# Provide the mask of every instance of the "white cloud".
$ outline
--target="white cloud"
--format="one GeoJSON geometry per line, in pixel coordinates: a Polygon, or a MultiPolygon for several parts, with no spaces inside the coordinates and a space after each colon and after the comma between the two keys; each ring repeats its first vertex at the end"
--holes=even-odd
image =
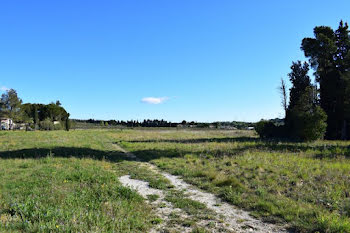
{"type": "Polygon", "coordinates": [[[10,89],[4,86],[0,86],[0,91],[4,92],[9,90],[10,89]]]}
{"type": "Polygon", "coordinates": [[[141,99],[141,102],[149,104],[159,104],[163,103],[170,98],[166,97],[145,97],[141,99]]]}

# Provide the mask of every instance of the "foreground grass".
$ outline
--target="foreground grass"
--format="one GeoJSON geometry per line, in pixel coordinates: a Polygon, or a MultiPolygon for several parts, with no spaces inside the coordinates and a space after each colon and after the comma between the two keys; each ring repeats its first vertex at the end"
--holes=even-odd
{"type": "MultiPolygon", "coordinates": [[[[135,178],[149,181],[151,186],[160,189],[171,189],[169,182],[131,162],[123,161],[127,158],[115,146],[115,142],[129,150],[145,161],[149,161],[174,174],[181,175],[186,181],[205,189],[242,208],[251,210],[253,214],[266,220],[291,226],[294,230],[305,232],[350,232],[350,143],[338,141],[320,141],[312,143],[300,143],[269,141],[261,141],[250,131],[184,130],[79,130],[68,132],[0,132],[0,231],[39,231],[84,232],[88,231],[143,232],[148,230],[154,219],[150,210],[142,198],[135,193],[122,187],[118,181],[118,176],[128,174],[135,178]]],[[[176,203],[187,211],[200,211],[202,207],[176,194],[167,197],[169,201],[176,203]]]]}
{"type": "Polygon", "coordinates": [[[141,196],[127,188],[122,187],[118,180],[119,175],[124,174],[121,163],[114,163],[123,159],[122,153],[115,150],[106,132],[96,131],[86,131],[66,132],[61,131],[57,132],[0,132],[0,231],[11,232],[144,232],[148,230],[154,217],[150,208],[141,196]],[[103,159],[110,159],[112,162],[103,159]]]}
{"type": "Polygon", "coordinates": [[[171,131],[145,132],[131,131],[114,135],[121,145],[131,151],[144,160],[154,163],[161,168],[175,174],[183,176],[186,181],[217,194],[229,202],[243,208],[251,210],[253,214],[270,222],[287,223],[295,230],[303,232],[350,232],[350,164],[348,159],[350,142],[330,141],[322,141],[311,143],[301,143],[262,141],[242,131],[243,136],[236,132],[222,131],[171,131]]]}

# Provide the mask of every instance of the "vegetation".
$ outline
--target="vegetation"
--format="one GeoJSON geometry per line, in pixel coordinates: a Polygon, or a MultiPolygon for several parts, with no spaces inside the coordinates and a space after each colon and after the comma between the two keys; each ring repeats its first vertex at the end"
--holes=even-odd
{"type": "Polygon", "coordinates": [[[328,116],[326,137],[330,139],[350,139],[349,130],[350,125],[349,122],[350,114],[344,109],[349,109],[349,103],[346,99],[346,96],[349,96],[349,86],[350,50],[350,41],[348,24],[341,21],[337,30],[324,26],[319,26],[314,28],[314,38],[307,38],[303,39],[301,47],[305,55],[309,60],[311,65],[315,71],[316,81],[319,83],[320,105],[324,110],[328,116]]]}
{"type": "Polygon", "coordinates": [[[2,94],[0,101],[0,117],[7,117],[13,119],[14,122],[19,123],[24,123],[27,127],[25,128],[48,130],[53,130],[64,129],[69,130],[70,126],[69,115],[66,111],[61,105],[60,101],[56,101],[56,103],[51,103],[47,105],[41,104],[32,104],[30,103],[22,104],[22,100],[18,96],[16,90],[11,89],[2,94]]]}
{"type": "MultiPolygon", "coordinates": [[[[171,190],[171,183],[158,174],[152,173],[143,166],[142,161],[150,161],[162,169],[183,177],[186,181],[215,194],[227,201],[240,207],[251,211],[255,216],[281,224],[286,224],[291,228],[300,232],[350,232],[350,167],[349,163],[350,143],[345,141],[285,142],[259,139],[252,131],[226,130],[151,130],[91,130],[42,132],[0,132],[0,167],[1,171],[0,194],[0,231],[93,231],[140,232],[161,221],[154,217],[142,198],[133,192],[120,186],[118,176],[128,174],[134,178],[148,181],[153,188],[171,190]],[[131,161],[116,147],[115,142],[140,157],[142,162],[131,161]]],[[[165,197],[168,201],[201,219],[204,206],[172,191],[165,197]]],[[[154,201],[158,197],[148,197],[154,201]]]]}
{"type": "Polygon", "coordinates": [[[196,122],[192,121],[192,122],[183,121],[178,123],[161,120],[153,119],[155,120],[146,119],[142,121],[134,120],[125,121],[113,120],[109,120],[107,121],[90,119],[88,120],[74,119],[72,121],[74,125],[73,128],[79,129],[114,128],[125,128],[127,127],[132,128],[136,127],[155,128],[172,128],[176,127],[189,128],[225,128],[230,129],[234,128],[241,129],[245,129],[248,127],[254,127],[256,124],[249,122],[240,122],[236,121],[228,122],[211,122],[213,123],[196,122]]]}
{"type": "Polygon", "coordinates": [[[299,61],[291,66],[292,72],[289,74],[290,80],[293,85],[290,91],[289,105],[287,106],[286,117],[285,121],[286,121],[285,129],[287,133],[285,135],[291,138],[305,141],[316,140],[324,137],[327,125],[326,122],[327,117],[325,113],[317,103],[317,93],[316,95],[317,88],[311,84],[311,80],[308,74],[309,70],[309,66],[306,62],[303,64],[299,61]]]}
{"type": "Polygon", "coordinates": [[[251,131],[157,131],[149,131],[125,130],[114,135],[121,145],[131,151],[145,161],[149,161],[171,173],[182,176],[186,181],[218,195],[227,201],[245,209],[251,210],[253,214],[266,220],[289,225],[294,230],[302,232],[350,232],[349,208],[350,198],[350,166],[348,160],[350,143],[343,141],[320,141],[304,143],[273,141],[266,141],[255,137],[251,131]]]}
{"type": "MultiPolygon", "coordinates": [[[[171,182],[159,174],[142,165],[145,160],[173,174],[182,176],[186,181],[210,192],[237,206],[251,211],[255,216],[274,223],[283,224],[298,232],[350,232],[350,142],[335,140],[350,139],[350,42],[348,24],[341,21],[337,30],[324,26],[314,27],[314,38],[304,38],[301,48],[310,62],[293,62],[288,76],[292,85],[288,94],[286,82],[281,80],[282,105],[285,111],[285,119],[263,120],[255,124],[240,122],[215,122],[211,123],[189,122],[174,123],[163,120],[126,121],[78,120],[70,121],[69,114],[59,102],[47,104],[24,104],[13,88],[2,95],[0,101],[0,116],[11,118],[16,122],[25,124],[28,129],[54,130],[63,129],[68,130],[73,126],[108,128],[119,127],[153,127],[153,130],[93,130],[65,132],[0,132],[0,222],[0,231],[17,232],[141,232],[149,230],[152,224],[159,224],[163,220],[155,216],[150,207],[141,196],[120,184],[117,177],[127,174],[133,178],[147,181],[152,188],[166,190],[165,200],[196,218],[185,224],[196,226],[194,220],[215,219],[203,203],[187,198],[180,190],[172,190],[171,182]],[[118,146],[123,147],[137,155],[141,162],[132,161],[118,146]],[[255,135],[255,131],[227,130],[217,130],[230,128],[241,129],[253,127],[260,136],[255,135]],[[315,72],[315,85],[309,76],[310,66],[315,72]],[[189,130],[189,128],[213,128],[210,130],[189,130]],[[335,141],[322,141],[324,137],[335,141]],[[161,127],[167,130],[159,130],[155,127],[161,127]],[[178,126],[177,130],[170,129],[178,126]]],[[[155,202],[160,196],[148,195],[148,201],[155,202]]],[[[202,232],[206,229],[196,228],[193,232],[202,232]]]]}
{"type": "Polygon", "coordinates": [[[0,231],[13,232],[146,232],[152,224],[154,217],[150,208],[138,194],[122,186],[117,178],[124,173],[123,165],[120,161],[125,158],[122,152],[116,150],[112,143],[112,139],[107,132],[93,131],[85,131],[67,132],[63,131],[47,132],[6,132],[2,131],[0,137],[0,231]]]}
{"type": "Polygon", "coordinates": [[[293,63],[289,77],[292,86],[290,90],[289,104],[287,106],[287,92],[286,83],[282,79],[280,90],[282,98],[282,105],[286,113],[284,126],[277,126],[270,122],[263,121],[259,123],[258,132],[261,137],[283,137],[306,141],[320,139],[326,136],[327,139],[350,139],[349,129],[350,125],[350,40],[348,24],[341,21],[337,30],[334,30],[329,27],[319,26],[314,28],[314,32],[315,38],[304,38],[301,47],[309,61],[302,64],[300,61],[293,63]],[[315,72],[315,80],[318,85],[312,85],[310,77],[308,76],[309,68],[309,63],[315,72]]]}
{"type": "Polygon", "coordinates": [[[18,120],[21,114],[20,113],[20,107],[22,103],[22,100],[17,97],[17,93],[15,90],[11,89],[6,92],[7,93],[2,94],[0,101],[0,111],[1,115],[0,116],[6,116],[11,118],[15,120],[18,120]]]}

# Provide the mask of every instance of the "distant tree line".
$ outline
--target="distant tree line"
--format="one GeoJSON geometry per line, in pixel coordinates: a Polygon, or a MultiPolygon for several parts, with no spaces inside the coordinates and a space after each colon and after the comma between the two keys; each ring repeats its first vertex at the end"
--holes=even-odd
{"type": "MultiPolygon", "coordinates": [[[[110,127],[114,126],[129,127],[182,127],[211,128],[228,128],[245,129],[248,127],[254,127],[255,123],[231,121],[233,122],[214,122],[210,123],[190,121],[188,122],[184,120],[181,122],[174,122],[162,120],[155,119],[151,120],[150,119],[146,119],[142,121],[134,120],[122,121],[124,120],[100,120],[90,119],[86,120],[78,119],[73,119],[72,122],[78,129],[79,125],[83,128],[82,124],[89,124],[96,127],[110,127]]],[[[88,127],[87,125],[84,126],[88,127]]]]}
{"type": "Polygon", "coordinates": [[[287,92],[286,83],[282,80],[280,89],[282,96],[282,105],[285,110],[285,121],[283,126],[278,126],[272,122],[268,121],[260,121],[257,125],[257,132],[263,137],[283,137],[306,141],[319,139],[324,137],[327,139],[341,139],[345,140],[350,139],[350,40],[348,24],[341,21],[337,30],[324,26],[319,26],[314,28],[314,38],[303,38],[301,48],[309,62],[304,62],[298,61],[293,63],[291,67],[291,71],[288,76],[292,86],[289,90],[289,101],[287,101],[288,96],[287,92]],[[313,84],[309,75],[308,75],[310,67],[314,70],[315,83],[313,84]]]}
{"type": "Polygon", "coordinates": [[[60,102],[56,100],[56,103],[44,104],[36,104],[28,103],[22,104],[22,100],[18,97],[17,93],[14,89],[10,89],[1,95],[0,104],[0,118],[11,118],[15,122],[21,125],[25,125],[27,129],[55,130],[62,129],[69,130],[70,126],[69,113],[62,107],[60,102]]]}
{"type": "Polygon", "coordinates": [[[103,126],[116,126],[135,127],[175,127],[178,125],[175,123],[169,122],[164,120],[160,120],[154,119],[156,120],[150,120],[148,119],[143,121],[133,120],[123,121],[122,119],[121,121],[117,120],[101,120],[89,119],[87,120],[75,119],[72,121],[79,123],[86,123],[98,125],[103,126]]]}

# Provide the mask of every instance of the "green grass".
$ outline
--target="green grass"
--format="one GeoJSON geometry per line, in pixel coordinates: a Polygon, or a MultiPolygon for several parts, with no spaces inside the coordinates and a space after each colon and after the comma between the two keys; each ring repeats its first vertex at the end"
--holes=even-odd
{"type": "MultiPolygon", "coordinates": [[[[160,221],[153,216],[150,209],[141,197],[128,189],[122,188],[117,179],[120,175],[129,174],[134,178],[148,181],[152,187],[172,192],[170,182],[138,162],[128,161],[123,152],[119,151],[116,143],[131,151],[144,161],[148,161],[169,172],[183,177],[186,181],[221,197],[225,200],[242,208],[252,211],[253,215],[278,224],[286,224],[296,231],[305,232],[350,232],[350,141],[320,141],[309,143],[266,141],[258,139],[252,131],[196,130],[153,130],[88,130],[45,132],[0,132],[0,231],[92,231],[143,232],[160,221]]],[[[168,200],[188,211],[201,211],[202,207],[184,197],[169,195],[168,200]]],[[[151,201],[157,197],[149,197],[151,201]]]]}
{"type": "Polygon", "coordinates": [[[180,208],[194,219],[203,219],[207,220],[209,219],[213,219],[214,217],[213,218],[214,213],[206,207],[206,205],[200,202],[191,199],[186,197],[183,192],[173,190],[169,192],[165,198],[165,200],[172,203],[175,208],[180,208]]]}
{"type": "Polygon", "coordinates": [[[350,232],[350,217],[349,213],[350,199],[350,165],[348,156],[350,155],[350,143],[342,141],[319,141],[311,143],[303,143],[268,141],[260,140],[249,132],[225,131],[174,131],[147,132],[131,131],[114,135],[122,146],[134,153],[143,160],[152,162],[162,169],[183,177],[186,181],[216,194],[227,201],[245,209],[251,210],[254,215],[268,221],[289,225],[292,229],[303,232],[317,231],[324,232],[350,232]]]}
{"type": "Polygon", "coordinates": [[[154,217],[150,208],[141,196],[127,188],[122,187],[118,180],[119,176],[125,174],[119,163],[113,163],[123,159],[123,153],[116,151],[107,132],[95,131],[82,131],[70,132],[59,131],[55,132],[0,132],[0,232],[7,232],[146,232],[154,221],[154,217]]]}
{"type": "Polygon", "coordinates": [[[160,174],[154,171],[152,171],[150,167],[145,165],[140,162],[128,161],[124,161],[120,163],[119,164],[119,169],[123,171],[125,173],[129,174],[132,179],[142,180],[148,182],[149,186],[156,189],[166,190],[173,187],[171,184],[171,182],[160,174]]]}

